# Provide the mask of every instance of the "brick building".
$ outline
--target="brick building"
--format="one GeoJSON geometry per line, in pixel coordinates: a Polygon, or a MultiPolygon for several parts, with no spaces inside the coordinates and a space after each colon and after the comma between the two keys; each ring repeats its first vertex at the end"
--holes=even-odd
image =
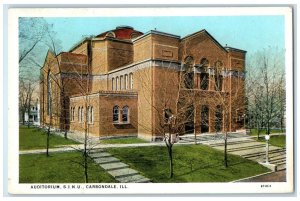
{"type": "Polygon", "coordinates": [[[245,75],[245,57],[246,51],[220,45],[205,29],[182,38],[175,35],[154,30],[144,33],[135,30],[131,27],[122,26],[91,38],[87,38],[81,41],[68,52],[63,52],[58,55],[48,52],[44,65],[41,69],[40,102],[41,106],[41,124],[55,127],[72,131],[83,132],[87,129],[90,134],[100,137],[126,135],[136,135],[141,138],[155,140],[162,137],[165,127],[166,116],[175,115],[180,125],[180,134],[197,132],[196,134],[200,133],[225,131],[234,131],[242,128],[245,109],[244,79],[245,75]]]}

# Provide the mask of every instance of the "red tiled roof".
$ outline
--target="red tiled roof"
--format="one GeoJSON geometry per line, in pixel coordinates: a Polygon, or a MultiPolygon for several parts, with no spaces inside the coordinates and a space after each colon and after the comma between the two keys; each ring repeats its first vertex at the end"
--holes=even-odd
{"type": "Polygon", "coordinates": [[[137,34],[137,36],[139,36],[143,34],[142,32],[134,30],[132,27],[128,26],[117,26],[119,27],[115,27],[117,28],[113,30],[107,31],[96,36],[98,38],[105,37],[107,33],[112,32],[114,33],[116,38],[119,39],[131,39],[132,33],[137,34]]]}

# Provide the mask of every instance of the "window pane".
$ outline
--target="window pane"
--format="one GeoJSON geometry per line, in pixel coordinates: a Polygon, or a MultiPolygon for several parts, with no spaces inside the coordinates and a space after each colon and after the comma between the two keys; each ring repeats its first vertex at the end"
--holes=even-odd
{"type": "Polygon", "coordinates": [[[128,107],[123,107],[122,116],[122,121],[124,122],[128,122],[128,107]]]}
{"type": "Polygon", "coordinates": [[[125,78],[125,90],[128,89],[128,75],[126,73],[125,78]]]}
{"type": "Polygon", "coordinates": [[[118,119],[119,115],[119,109],[116,105],[113,109],[113,122],[118,122],[119,118],[118,119]]]}

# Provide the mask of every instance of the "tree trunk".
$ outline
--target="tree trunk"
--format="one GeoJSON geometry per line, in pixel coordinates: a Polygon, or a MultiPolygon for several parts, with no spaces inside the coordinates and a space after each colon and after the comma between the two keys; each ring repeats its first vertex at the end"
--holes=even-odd
{"type": "Polygon", "coordinates": [[[50,134],[50,126],[48,126],[47,134],[47,138],[46,141],[47,139],[46,146],[46,156],[49,157],[49,148],[50,134]]]}
{"type": "Polygon", "coordinates": [[[87,149],[86,151],[87,148],[85,143],[84,152],[84,171],[85,179],[85,183],[88,183],[88,165],[87,156],[88,158],[87,153],[87,149]]]}
{"type": "Polygon", "coordinates": [[[64,138],[67,139],[67,131],[68,133],[67,128],[67,122],[68,124],[67,119],[67,114],[66,101],[66,97],[64,97],[64,93],[65,93],[63,90],[63,103],[64,117],[64,138]]]}
{"type": "Polygon", "coordinates": [[[169,178],[173,178],[173,156],[172,149],[172,145],[168,145],[168,149],[169,159],[170,165],[169,163],[170,167],[170,171],[169,178]]]}
{"type": "Polygon", "coordinates": [[[22,111],[22,124],[25,125],[25,113],[26,112],[22,111]]]}
{"type": "Polygon", "coordinates": [[[259,127],[259,122],[258,117],[256,121],[257,127],[257,140],[259,140],[259,136],[260,132],[259,127]]]}
{"type": "Polygon", "coordinates": [[[227,132],[225,132],[224,141],[224,165],[226,169],[228,166],[227,150],[227,132]]]}

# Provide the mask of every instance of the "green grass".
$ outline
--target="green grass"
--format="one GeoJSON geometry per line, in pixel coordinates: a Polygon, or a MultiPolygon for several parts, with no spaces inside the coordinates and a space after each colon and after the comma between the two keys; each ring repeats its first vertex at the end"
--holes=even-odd
{"type": "MultiPolygon", "coordinates": [[[[256,129],[251,129],[250,135],[253,136],[257,136],[258,130],[256,129]]],[[[283,132],[279,129],[271,129],[270,132],[272,134],[277,133],[281,133],[283,132]]],[[[266,129],[262,129],[261,131],[260,129],[260,135],[262,135],[266,134],[266,129]]],[[[282,131],[285,132],[285,130],[282,131]]]]}
{"type": "MultiPolygon", "coordinates": [[[[84,183],[84,169],[78,164],[71,161],[76,161],[78,162],[82,160],[81,153],[77,152],[66,152],[62,153],[53,153],[49,158],[44,154],[36,154],[20,155],[20,161],[19,159],[20,169],[19,182],[22,183],[84,183]]],[[[103,183],[116,182],[112,177],[90,159],[89,160],[88,173],[89,179],[89,183],[103,183]]]]}
{"type": "Polygon", "coordinates": [[[174,160],[174,176],[171,180],[169,177],[169,161],[166,147],[157,147],[157,146],[129,148],[111,148],[106,150],[113,154],[122,161],[130,165],[134,169],[139,171],[154,182],[227,182],[256,175],[270,171],[268,169],[252,161],[247,160],[240,157],[239,156],[229,155],[228,162],[229,167],[225,168],[223,164],[223,152],[214,149],[203,145],[188,145],[184,146],[173,146],[174,160]]]}
{"type": "Polygon", "coordinates": [[[147,143],[149,142],[142,139],[135,137],[125,137],[123,138],[116,138],[106,139],[100,140],[100,143],[103,144],[128,144],[143,143],[147,143]]]}
{"type": "MultiPolygon", "coordinates": [[[[47,134],[44,130],[37,128],[28,128],[24,126],[20,126],[19,129],[19,149],[22,150],[39,149],[46,148],[46,144],[47,134]]],[[[50,137],[50,143],[49,147],[52,148],[62,145],[77,144],[79,143],[72,140],[69,140],[59,136],[51,134],[50,137]]]]}
{"type": "MultiPolygon", "coordinates": [[[[269,143],[274,146],[281,147],[283,148],[286,147],[286,136],[284,135],[271,135],[269,143]]],[[[266,141],[264,137],[260,137],[258,141],[263,142],[265,142],[266,141]]]]}

